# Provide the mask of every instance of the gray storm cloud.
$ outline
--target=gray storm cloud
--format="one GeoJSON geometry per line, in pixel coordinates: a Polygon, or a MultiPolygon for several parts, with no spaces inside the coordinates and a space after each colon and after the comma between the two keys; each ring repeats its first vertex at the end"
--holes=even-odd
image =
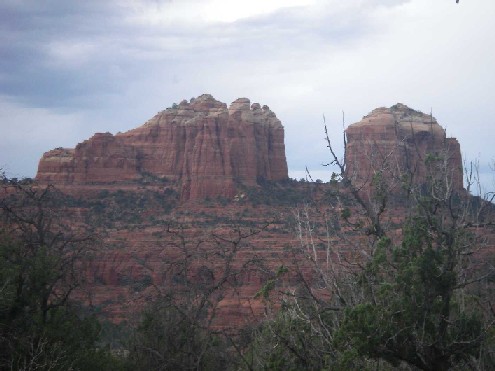
{"type": "Polygon", "coordinates": [[[318,173],[327,155],[322,137],[322,113],[326,115],[337,141],[342,136],[341,111],[345,111],[347,124],[357,121],[374,108],[402,102],[427,113],[431,110],[450,135],[459,137],[466,158],[479,157],[483,172],[489,177],[488,162],[495,157],[491,139],[490,119],[495,113],[489,98],[495,86],[494,24],[495,3],[487,0],[457,4],[453,1],[432,2],[428,0],[319,1],[315,0],[273,1],[263,10],[263,2],[252,2],[252,10],[233,7],[235,1],[128,1],[68,2],[7,1],[0,4],[0,107],[0,122],[3,138],[0,143],[0,166],[18,175],[33,176],[41,153],[55,146],[75,145],[97,131],[122,131],[138,126],[157,112],[181,100],[208,93],[228,104],[241,95],[270,106],[285,125],[288,163],[291,173],[297,177],[306,166],[318,173]],[[30,151],[23,150],[25,140],[29,140],[30,151]],[[20,132],[31,132],[27,139],[20,132]]]}

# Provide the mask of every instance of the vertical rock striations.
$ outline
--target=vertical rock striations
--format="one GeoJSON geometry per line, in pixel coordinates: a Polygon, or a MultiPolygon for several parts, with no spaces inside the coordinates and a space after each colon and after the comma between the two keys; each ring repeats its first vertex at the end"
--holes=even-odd
{"type": "Polygon", "coordinates": [[[248,98],[239,98],[228,107],[206,94],[189,102],[185,101],[159,113],[142,126],[124,133],[113,135],[109,133],[97,134],[72,149],[59,148],[45,153],[39,164],[37,180],[45,183],[64,184],[86,184],[137,181],[144,178],[164,179],[177,182],[181,188],[181,199],[186,200],[220,196],[230,197],[236,194],[236,184],[255,185],[259,179],[274,180],[286,179],[288,175],[284,142],[284,130],[280,121],[268,107],[250,103],[248,98]]]}
{"type": "Polygon", "coordinates": [[[447,175],[447,185],[456,191],[461,191],[463,187],[463,181],[462,162],[459,142],[454,138],[447,138],[445,131],[431,115],[427,115],[399,103],[389,108],[378,108],[374,110],[359,122],[351,125],[347,128],[346,167],[347,176],[356,187],[369,191],[372,186],[374,177],[378,174],[388,179],[388,184],[397,190],[405,180],[416,186],[424,183],[427,177],[432,175],[432,164],[440,171],[447,175]]]}

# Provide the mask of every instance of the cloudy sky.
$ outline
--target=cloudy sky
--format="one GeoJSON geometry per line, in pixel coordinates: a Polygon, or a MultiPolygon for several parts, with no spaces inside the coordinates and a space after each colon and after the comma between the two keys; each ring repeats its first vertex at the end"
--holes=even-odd
{"type": "Polygon", "coordinates": [[[208,93],[228,104],[240,96],[270,106],[285,126],[287,158],[291,176],[299,178],[307,165],[316,178],[328,178],[320,164],[327,161],[321,116],[325,115],[335,141],[341,140],[343,110],[346,124],[358,121],[374,108],[400,103],[434,115],[450,136],[458,137],[466,160],[479,159],[485,186],[495,185],[489,163],[495,159],[494,120],[495,112],[495,0],[485,0],[413,0],[84,0],[1,0],[0,5],[0,165],[11,177],[34,176],[42,153],[56,147],[73,147],[96,132],[119,132],[136,127],[175,102],[208,93]]]}

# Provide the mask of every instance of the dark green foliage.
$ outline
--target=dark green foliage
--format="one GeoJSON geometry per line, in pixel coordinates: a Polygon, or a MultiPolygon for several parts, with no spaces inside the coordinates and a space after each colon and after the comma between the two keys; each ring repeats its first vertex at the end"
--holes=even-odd
{"type": "Polygon", "coordinates": [[[342,219],[346,220],[350,218],[351,214],[351,212],[349,208],[344,208],[343,210],[342,208],[341,215],[342,219]]]}
{"type": "MultiPolygon", "coordinates": [[[[259,179],[258,183],[260,187],[245,188],[245,192],[247,196],[244,202],[248,202],[254,205],[291,206],[295,206],[309,200],[308,189],[313,184],[307,183],[308,187],[304,187],[291,180],[288,180],[284,182],[276,182],[259,179]]],[[[323,184],[318,184],[317,186],[323,186],[323,184]]]]}
{"type": "Polygon", "coordinates": [[[272,290],[276,287],[277,283],[283,275],[284,275],[289,272],[288,268],[286,266],[282,265],[280,266],[279,266],[275,274],[273,274],[273,277],[269,279],[268,280],[265,284],[263,284],[259,291],[255,294],[254,298],[259,298],[268,299],[272,290]]]}
{"type": "Polygon", "coordinates": [[[331,353],[331,349],[320,334],[312,330],[310,321],[306,321],[301,317],[294,313],[288,308],[282,308],[273,320],[267,320],[262,323],[256,332],[250,350],[253,354],[253,369],[270,370],[316,370],[323,369],[330,363],[331,353]]]}
{"type": "Polygon", "coordinates": [[[190,310],[184,303],[175,302],[169,297],[159,300],[147,308],[132,340],[130,351],[130,359],[136,370],[219,370],[226,369],[233,361],[226,351],[226,344],[224,339],[203,327],[201,318],[207,315],[190,310]]]}
{"type": "Polygon", "coordinates": [[[379,361],[371,361],[360,355],[356,349],[352,348],[341,351],[336,347],[333,340],[336,330],[331,323],[335,318],[335,314],[327,311],[322,312],[309,302],[304,303],[300,302],[295,307],[293,302],[282,302],[282,306],[273,319],[268,319],[264,321],[253,331],[252,340],[244,358],[250,361],[250,368],[256,370],[352,370],[356,369],[367,370],[376,370],[379,365],[381,370],[387,370],[387,366],[379,361]],[[323,324],[326,319],[327,323],[323,324]]]}
{"type": "Polygon", "coordinates": [[[394,247],[388,237],[382,237],[379,241],[373,257],[362,274],[361,284],[368,295],[362,303],[346,309],[344,319],[337,334],[338,344],[342,349],[353,349],[362,356],[385,360],[396,367],[403,362],[425,370],[448,370],[454,365],[468,365],[480,356],[480,349],[488,338],[487,329],[483,316],[483,308],[476,303],[467,301],[463,278],[460,274],[463,254],[473,248],[474,236],[460,226],[454,228],[446,222],[445,214],[437,214],[423,208],[417,216],[411,217],[404,226],[402,244],[394,247]]]}
{"type": "Polygon", "coordinates": [[[114,192],[103,190],[99,194],[98,199],[86,201],[84,206],[88,209],[86,222],[91,225],[103,225],[107,227],[112,227],[130,225],[136,225],[150,223],[155,224],[159,217],[169,214],[172,209],[177,205],[178,199],[178,195],[173,189],[167,188],[166,190],[154,191],[149,190],[141,192],[118,190],[114,192]]]}
{"type": "Polygon", "coordinates": [[[33,188],[20,183],[16,183],[10,190],[11,197],[1,199],[0,260],[0,369],[29,369],[74,370],[119,369],[112,356],[106,351],[97,349],[96,344],[100,330],[98,321],[90,315],[83,315],[70,299],[73,289],[81,283],[78,271],[88,254],[87,248],[91,238],[74,233],[50,208],[56,203],[56,193],[52,187],[42,188],[33,188]]]}

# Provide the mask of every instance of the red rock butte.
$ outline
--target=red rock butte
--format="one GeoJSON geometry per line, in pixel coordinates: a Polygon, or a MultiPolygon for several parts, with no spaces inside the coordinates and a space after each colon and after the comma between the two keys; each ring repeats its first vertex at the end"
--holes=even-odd
{"type": "Polygon", "coordinates": [[[182,200],[192,200],[220,196],[231,197],[236,194],[236,185],[241,184],[253,186],[261,179],[277,181],[289,178],[285,154],[284,129],[280,121],[270,109],[257,103],[250,104],[250,99],[240,97],[227,108],[226,104],[215,100],[211,95],[205,94],[189,102],[185,101],[161,112],[138,128],[114,135],[110,133],[97,133],[91,138],[77,145],[74,149],[58,148],[45,153],[40,161],[36,178],[39,182],[60,185],[77,185],[128,182],[139,181],[143,178],[175,182],[180,186],[182,200]]]}
{"type": "MultiPolygon", "coordinates": [[[[114,135],[110,133],[97,133],[91,138],[77,145],[75,149],[59,148],[45,153],[40,161],[36,178],[40,183],[50,183],[60,186],[123,184],[145,180],[172,185],[180,190],[181,200],[186,201],[221,196],[232,198],[237,194],[239,185],[256,186],[260,179],[275,181],[287,179],[288,175],[284,141],[284,128],[271,109],[241,97],[228,106],[205,93],[189,102],[183,101],[161,112],[138,128],[114,135]]],[[[347,176],[355,186],[365,191],[371,191],[373,176],[379,172],[390,180],[397,180],[388,190],[398,189],[401,180],[407,175],[412,184],[423,184],[428,176],[427,161],[428,157],[442,160],[448,171],[453,189],[463,190],[462,162],[459,143],[455,138],[447,138],[445,131],[433,117],[399,103],[389,108],[377,108],[357,123],[350,125],[346,130],[346,168],[347,176]]]]}
{"type": "Polygon", "coordinates": [[[463,191],[463,178],[462,161],[459,142],[454,138],[447,138],[445,130],[440,126],[434,117],[412,109],[403,104],[399,103],[389,108],[378,108],[374,110],[359,122],[351,125],[346,130],[347,141],[346,150],[346,171],[349,178],[356,187],[369,190],[374,175],[379,171],[391,180],[397,180],[396,187],[400,184],[400,179],[407,177],[411,180],[411,184],[421,185],[431,173],[427,166],[428,160],[432,158],[442,163],[443,168],[441,173],[449,175],[450,186],[456,191],[463,191]]]}

